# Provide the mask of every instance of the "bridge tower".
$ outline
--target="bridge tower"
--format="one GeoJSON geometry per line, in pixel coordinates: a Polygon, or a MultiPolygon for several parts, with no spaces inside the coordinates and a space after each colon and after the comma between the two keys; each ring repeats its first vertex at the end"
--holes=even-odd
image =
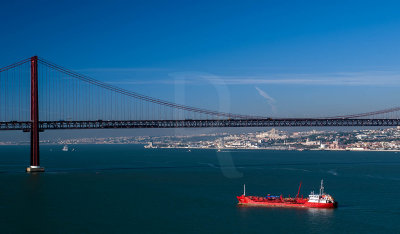
{"type": "Polygon", "coordinates": [[[39,154],[39,116],[38,93],[38,58],[39,57],[35,56],[30,59],[31,65],[31,93],[30,114],[31,118],[30,141],[30,166],[25,170],[28,172],[44,172],[44,168],[40,167],[39,154]]]}

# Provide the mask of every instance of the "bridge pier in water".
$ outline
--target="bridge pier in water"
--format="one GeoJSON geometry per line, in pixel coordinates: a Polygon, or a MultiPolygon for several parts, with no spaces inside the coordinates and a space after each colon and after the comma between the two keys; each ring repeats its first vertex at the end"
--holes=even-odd
{"type": "Polygon", "coordinates": [[[40,167],[39,148],[39,112],[38,107],[39,109],[38,100],[38,58],[39,57],[35,56],[31,58],[31,102],[30,111],[31,111],[30,115],[31,119],[30,140],[30,166],[26,168],[26,172],[44,172],[44,168],[40,167]]]}

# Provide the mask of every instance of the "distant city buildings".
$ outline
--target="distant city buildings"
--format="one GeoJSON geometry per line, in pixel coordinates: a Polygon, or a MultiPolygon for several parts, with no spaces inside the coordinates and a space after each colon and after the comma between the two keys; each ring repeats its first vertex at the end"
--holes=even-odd
{"type": "MultiPolygon", "coordinates": [[[[371,130],[355,130],[347,132],[325,131],[305,131],[291,132],[274,129],[267,131],[237,134],[221,133],[206,134],[187,136],[160,136],[154,137],[146,136],[124,137],[89,138],[53,140],[42,140],[40,144],[55,144],[66,145],[89,144],[142,144],[146,148],[187,148],[210,149],[254,149],[277,150],[339,150],[362,151],[372,150],[387,151],[400,151],[400,127],[394,128],[371,130]]],[[[0,142],[0,145],[25,145],[30,142],[16,142],[9,141],[5,142],[0,142]]]]}
{"type": "Polygon", "coordinates": [[[292,132],[282,131],[275,129],[263,132],[239,134],[229,134],[215,135],[209,139],[199,140],[195,140],[197,136],[187,137],[170,137],[167,139],[162,139],[156,138],[157,140],[150,141],[146,147],[151,148],[204,148],[227,149],[259,149],[282,150],[347,150],[354,151],[377,150],[400,150],[400,128],[388,128],[390,129],[368,130],[356,130],[349,132],[321,131],[311,130],[313,131],[292,132]]]}

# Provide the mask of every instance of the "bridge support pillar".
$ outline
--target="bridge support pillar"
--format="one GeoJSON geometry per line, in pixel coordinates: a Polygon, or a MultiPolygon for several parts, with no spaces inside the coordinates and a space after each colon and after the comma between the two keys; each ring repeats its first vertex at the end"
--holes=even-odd
{"type": "Polygon", "coordinates": [[[28,172],[44,172],[44,168],[40,167],[39,154],[39,122],[38,89],[38,60],[37,56],[31,57],[31,113],[30,146],[30,166],[25,170],[28,172]]]}

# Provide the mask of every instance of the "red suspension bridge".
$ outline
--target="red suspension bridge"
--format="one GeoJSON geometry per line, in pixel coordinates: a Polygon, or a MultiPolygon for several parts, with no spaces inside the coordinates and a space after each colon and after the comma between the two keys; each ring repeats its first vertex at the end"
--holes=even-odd
{"type": "Polygon", "coordinates": [[[44,171],[40,166],[39,153],[39,132],[51,129],[91,129],[124,128],[186,128],[227,127],[252,127],[337,126],[400,126],[400,120],[398,116],[400,111],[399,107],[364,113],[317,118],[276,118],[228,113],[189,106],[162,100],[123,89],[94,79],[63,67],[41,58],[35,56],[4,67],[0,69],[0,130],[21,130],[25,132],[30,132],[31,149],[30,156],[30,166],[26,171],[44,171]]]}

